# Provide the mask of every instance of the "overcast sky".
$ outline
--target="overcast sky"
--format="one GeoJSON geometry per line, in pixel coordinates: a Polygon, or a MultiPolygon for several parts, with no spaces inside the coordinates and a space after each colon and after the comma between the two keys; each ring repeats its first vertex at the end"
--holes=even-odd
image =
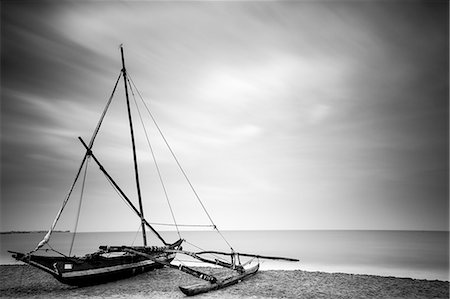
{"type": "MultiPolygon", "coordinates": [[[[448,1],[349,1],[223,2],[1,1],[1,231],[47,229],[62,203],[84,153],[78,135],[88,141],[121,70],[119,44],[124,44],[127,68],[216,224],[223,229],[385,229],[448,230],[448,1]]],[[[79,226],[80,231],[137,230],[139,221],[118,197],[91,160],[79,226]]],[[[135,201],[130,149],[123,89],[122,81],[93,152],[135,201]]],[[[163,176],[168,179],[168,192],[178,222],[208,223],[200,207],[156,137],[154,143],[163,176]]],[[[146,143],[141,141],[138,145],[146,216],[150,221],[169,222],[171,218],[154,170],[144,170],[153,163],[148,153],[143,153],[146,143]]],[[[59,229],[72,229],[79,196],[77,192],[62,218],[59,229]]]]}

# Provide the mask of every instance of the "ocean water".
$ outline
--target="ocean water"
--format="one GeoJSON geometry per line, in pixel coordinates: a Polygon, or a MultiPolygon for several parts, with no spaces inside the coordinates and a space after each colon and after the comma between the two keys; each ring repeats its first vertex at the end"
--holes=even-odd
{"type": "MultiPolygon", "coordinates": [[[[302,230],[298,231],[222,231],[223,236],[236,252],[297,258],[301,262],[290,262],[267,260],[261,260],[261,270],[292,270],[297,269],[309,271],[337,272],[414,278],[421,279],[449,281],[449,232],[410,231],[330,231],[314,230],[310,231],[302,230]]],[[[95,251],[99,245],[142,245],[141,236],[133,232],[94,232],[90,233],[77,233],[72,254],[81,255],[95,251]]],[[[46,233],[12,233],[0,235],[0,264],[12,264],[16,263],[8,254],[7,250],[23,252],[31,251],[46,233]]],[[[217,232],[205,231],[181,232],[183,238],[187,240],[184,246],[184,250],[216,250],[229,251],[228,245],[217,232]]],[[[66,255],[69,251],[72,234],[55,232],[52,236],[50,246],[66,255]]],[[[167,241],[174,241],[178,239],[177,232],[161,232],[167,241]]],[[[198,265],[193,261],[182,256],[177,256],[178,262],[193,265],[198,265]]],[[[152,245],[162,245],[155,239],[151,241],[152,245]]]]}

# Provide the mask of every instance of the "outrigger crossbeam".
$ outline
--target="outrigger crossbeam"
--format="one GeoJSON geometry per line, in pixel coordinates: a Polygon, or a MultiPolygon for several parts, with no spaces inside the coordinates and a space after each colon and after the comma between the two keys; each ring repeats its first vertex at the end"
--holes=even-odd
{"type": "Polygon", "coordinates": [[[294,258],[281,257],[271,256],[258,255],[254,254],[240,253],[235,252],[231,253],[226,252],[214,251],[203,251],[195,253],[198,255],[201,254],[212,254],[225,255],[229,255],[233,256],[234,255],[246,257],[251,257],[263,259],[277,260],[281,260],[295,262],[299,262],[299,260],[294,258]]]}
{"type": "Polygon", "coordinates": [[[213,283],[217,281],[217,278],[213,276],[196,270],[183,265],[174,265],[166,261],[156,258],[155,257],[145,253],[138,251],[135,250],[131,247],[122,246],[122,250],[128,252],[142,256],[159,264],[172,268],[177,269],[181,271],[207,281],[213,283]]]}
{"type": "Polygon", "coordinates": [[[132,247],[122,246],[120,250],[142,256],[161,265],[176,269],[209,282],[208,284],[195,284],[188,286],[179,286],[179,288],[186,296],[191,296],[215,290],[221,289],[240,282],[246,278],[255,274],[259,268],[259,263],[246,271],[242,265],[235,265],[217,260],[214,261],[200,257],[198,253],[180,250],[167,249],[165,252],[170,253],[176,253],[185,254],[204,262],[218,265],[238,271],[240,274],[225,277],[220,279],[212,275],[208,274],[202,272],[183,265],[174,265],[166,261],[134,249],[132,247]]]}
{"type": "Polygon", "coordinates": [[[251,268],[245,269],[243,265],[235,263],[237,259],[239,262],[239,256],[254,257],[254,258],[271,259],[294,261],[298,261],[297,259],[282,257],[256,255],[252,254],[238,253],[234,252],[230,253],[217,251],[212,251],[192,252],[179,249],[175,249],[167,248],[162,250],[166,253],[175,253],[187,255],[203,262],[220,266],[234,270],[238,272],[238,274],[220,278],[213,275],[202,272],[183,265],[175,265],[159,258],[137,250],[135,248],[126,246],[121,246],[113,249],[128,252],[134,254],[139,255],[164,266],[179,270],[186,273],[209,282],[209,284],[199,283],[188,286],[179,286],[179,288],[186,296],[191,296],[223,288],[238,283],[247,278],[255,274],[259,269],[259,263],[251,268]],[[213,260],[201,257],[202,254],[208,254],[225,255],[231,257],[231,263],[221,261],[217,259],[213,260]]]}

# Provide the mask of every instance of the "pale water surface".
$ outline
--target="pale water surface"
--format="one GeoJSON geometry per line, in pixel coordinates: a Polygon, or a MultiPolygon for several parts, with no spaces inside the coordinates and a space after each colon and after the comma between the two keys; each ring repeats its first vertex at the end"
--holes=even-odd
{"type": "MultiPolygon", "coordinates": [[[[277,269],[286,270],[300,269],[310,271],[338,272],[390,276],[449,281],[449,232],[393,231],[302,231],[226,231],[222,234],[237,252],[291,257],[301,259],[298,263],[267,260],[261,260],[261,270],[277,269]]],[[[81,255],[95,251],[99,245],[142,245],[141,236],[133,232],[95,232],[93,233],[77,233],[72,254],[81,255]]],[[[16,263],[6,251],[10,250],[24,252],[31,251],[46,233],[13,233],[0,235],[1,246],[0,259],[0,264],[11,264],[16,263]]],[[[190,242],[184,246],[186,250],[199,250],[198,248],[213,250],[223,250],[230,251],[228,246],[218,233],[208,231],[182,232],[182,237],[190,242]]],[[[54,233],[50,243],[53,248],[68,255],[72,233],[54,233]]],[[[175,241],[178,237],[176,232],[162,232],[167,241],[175,241]]],[[[161,245],[156,239],[151,239],[152,244],[161,245]]],[[[190,263],[182,256],[178,258],[182,262],[190,263]]]]}

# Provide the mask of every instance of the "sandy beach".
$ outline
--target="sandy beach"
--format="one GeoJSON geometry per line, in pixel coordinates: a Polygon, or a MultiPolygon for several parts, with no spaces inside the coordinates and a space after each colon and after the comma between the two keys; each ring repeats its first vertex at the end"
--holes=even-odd
{"type": "MultiPolygon", "coordinates": [[[[196,296],[195,298],[320,298],[449,298],[449,282],[435,280],[433,281],[402,278],[336,273],[298,271],[261,271],[248,280],[222,290],[196,296]]],[[[63,285],[48,274],[27,265],[0,265],[0,298],[181,298],[186,297],[178,290],[178,286],[198,283],[197,279],[173,269],[162,269],[150,272],[127,279],[100,285],[80,288],[63,285]]],[[[207,269],[211,271],[218,271],[215,269],[207,269]]]]}

